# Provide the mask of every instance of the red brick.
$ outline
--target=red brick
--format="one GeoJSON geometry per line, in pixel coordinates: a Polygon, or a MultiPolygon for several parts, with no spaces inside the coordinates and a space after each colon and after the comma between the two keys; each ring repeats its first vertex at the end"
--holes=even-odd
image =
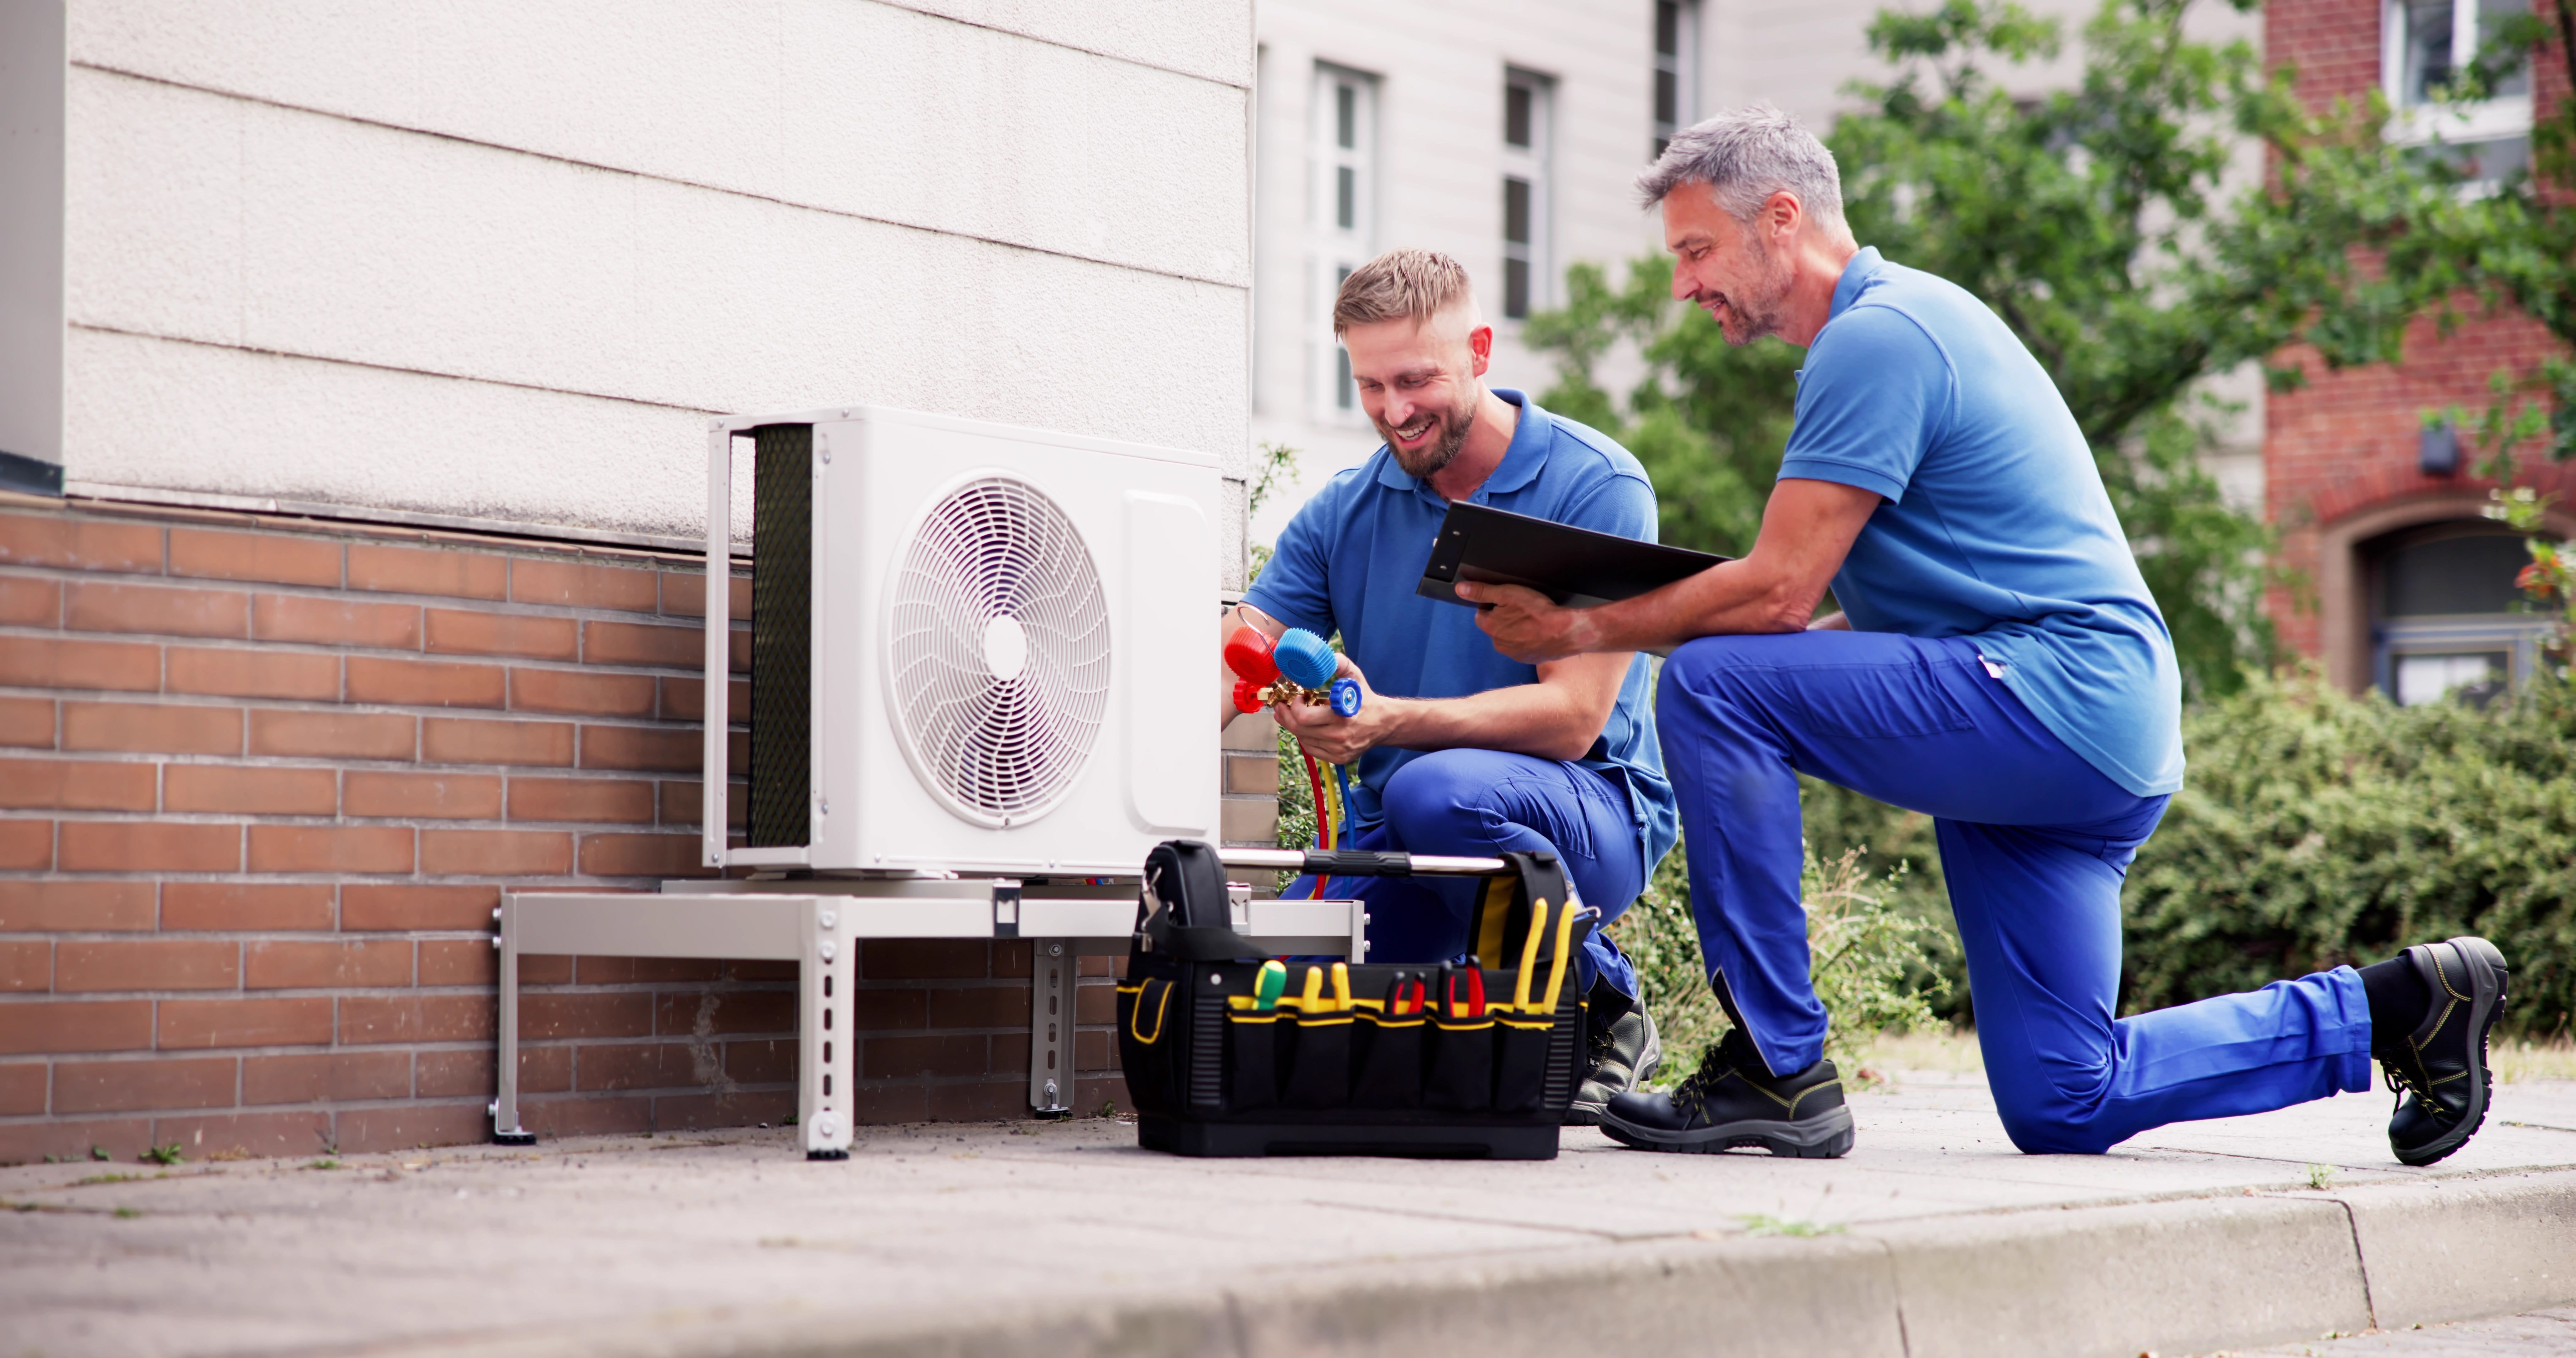
{"type": "Polygon", "coordinates": [[[52,987],[52,943],[44,940],[22,940],[18,941],[0,941],[0,992],[44,991],[52,987]]]}
{"type": "Polygon", "coordinates": [[[405,1098],[412,1094],[412,1056],[403,1051],[365,1051],[244,1057],[242,1069],[242,1103],[247,1106],[405,1098]]]}
{"type": "Polygon", "coordinates": [[[161,685],[161,648],[151,644],[17,636],[0,648],[0,684],[41,688],[157,691],[161,685]]]}
{"type": "MultiPolygon", "coordinates": [[[[702,678],[663,677],[657,680],[660,687],[660,715],[667,720],[698,722],[704,719],[704,683],[702,678]]],[[[728,723],[740,724],[749,721],[750,686],[747,680],[728,681],[728,723]]]]}
{"type": "Polygon", "coordinates": [[[246,944],[243,984],[245,990],[400,987],[412,985],[413,948],[407,940],[384,939],[376,940],[286,941],[252,941],[246,944]]]}
{"type": "Polygon", "coordinates": [[[418,605],[369,603],[339,598],[265,594],[255,598],[251,617],[252,635],[260,640],[386,649],[419,650],[421,642],[421,609],[418,605]]]}
{"type": "Polygon", "coordinates": [[[735,991],[694,994],[661,993],[650,997],[654,1002],[655,1032],[665,1035],[693,1035],[774,1034],[794,1032],[797,1023],[794,993],[783,990],[765,991],[735,991]]]}
{"type": "MultiPolygon", "coordinates": [[[[489,1099],[495,1088],[495,1053],[490,1050],[426,1050],[416,1054],[415,1097],[426,1098],[469,1095],[489,1099]]],[[[522,1095],[570,1091],[573,1047],[560,1045],[534,1046],[520,1047],[519,1087],[522,1095]]]]}
{"type": "MultiPolygon", "coordinates": [[[[703,618],[706,614],[704,580],[702,572],[662,572],[661,612],[667,616],[703,618]]],[[[728,604],[729,617],[735,621],[749,620],[752,612],[752,581],[747,577],[731,577],[728,604]]]]}
{"type": "Polygon", "coordinates": [[[995,1121],[1025,1119],[1029,1114],[1026,1080],[1022,1078],[1008,1081],[933,1086],[928,1089],[928,1118],[934,1121],[995,1121]]]}
{"type": "Polygon", "coordinates": [[[233,1047],[324,1045],[330,1042],[334,1029],[333,1002],[329,997],[205,1000],[164,1000],[158,1004],[158,1047],[164,1050],[233,1047]]]}
{"type": "Polygon", "coordinates": [[[14,820],[0,820],[0,869],[41,871],[54,866],[54,823],[46,820],[14,820]]]}
{"type": "Polygon", "coordinates": [[[190,764],[167,765],[162,788],[165,809],[176,812],[329,816],[338,806],[337,773],[326,768],[254,767],[190,764]]]}
{"type": "Polygon", "coordinates": [[[521,1037],[527,1040],[642,1037],[653,1035],[655,995],[643,993],[536,993],[523,995],[520,1006],[521,1037]]]}
{"type": "Polygon", "coordinates": [[[449,1104],[407,1104],[346,1110],[337,1115],[337,1152],[346,1155],[488,1142],[491,1129],[484,1102],[449,1104]]]}
{"type": "Polygon", "coordinates": [[[864,1033],[886,1030],[920,1029],[928,1025],[928,992],[908,987],[899,989],[860,989],[850,996],[850,1025],[853,1030],[864,1033]]]}
{"type": "Polygon", "coordinates": [[[732,1079],[747,1084],[783,1082],[792,1083],[799,1079],[797,1042],[791,1039],[729,1042],[723,1046],[725,1074],[732,1079]]]}
{"type": "Polygon", "coordinates": [[[490,986],[496,984],[498,951],[485,939],[432,939],[419,942],[417,985],[422,986],[490,986]]]}
{"type": "Polygon", "coordinates": [[[326,931],[333,926],[332,888],[325,884],[256,884],[236,882],[168,882],[161,887],[161,928],[167,931],[326,931]]]}
{"type": "Polygon", "coordinates": [[[747,675],[751,669],[752,649],[752,633],[746,628],[736,628],[729,634],[728,667],[730,673],[747,675]]]}
{"type": "Polygon", "coordinates": [[[500,888],[491,886],[349,885],[342,888],[341,928],[345,931],[493,930],[493,912],[500,905],[500,888]]]}
{"type": "Polygon", "coordinates": [[[170,530],[168,571],[170,575],[330,587],[341,585],[341,544],[323,538],[174,527],[170,530]]]}
{"type": "Polygon", "coordinates": [[[55,567],[84,570],[158,572],[162,567],[162,529],[153,526],[46,515],[0,514],[0,564],[55,567]]]}
{"type": "Polygon", "coordinates": [[[157,766],[147,763],[0,758],[0,808],[87,810],[153,811],[157,766]]]}
{"type": "Polygon", "coordinates": [[[68,872],[240,872],[242,828],[238,825],[165,822],[66,822],[61,826],[60,869],[68,872]]]}
{"type": "Polygon", "coordinates": [[[704,632],[698,628],[591,621],[583,625],[582,658],[586,663],[595,664],[698,668],[704,661],[704,632]]]}
{"type": "Polygon", "coordinates": [[[55,746],[55,701],[50,699],[10,697],[0,697],[0,746],[27,748],[49,749],[55,746]]]}
{"type": "Polygon", "coordinates": [[[383,826],[334,827],[255,825],[249,831],[249,871],[257,873],[408,873],[414,868],[413,832],[410,828],[383,826]]]}
{"type": "Polygon", "coordinates": [[[638,780],[515,777],[510,780],[507,809],[511,820],[649,824],[654,820],[653,784],[638,780]]]}
{"type": "Polygon", "coordinates": [[[402,715],[288,711],[261,709],[250,713],[249,750],[256,755],[392,760],[410,760],[414,757],[417,718],[402,715]]]}
{"type": "Polygon", "coordinates": [[[569,766],[573,763],[574,729],[570,723],[424,717],[421,745],[426,762],[531,766],[569,766]]]}
{"type": "Polygon", "coordinates": [[[657,611],[659,595],[657,573],[651,570],[614,567],[518,557],[511,562],[511,598],[517,602],[650,613],[657,611]]]}
{"type": "Polygon", "coordinates": [[[151,1118],[110,1118],[78,1120],[56,1120],[0,1125],[0,1165],[33,1163],[49,1155],[65,1161],[87,1160],[94,1149],[105,1152],[112,1160],[130,1162],[150,1144],[151,1118]]]}
{"type": "Polygon", "coordinates": [[[350,543],[347,550],[348,589],[356,590],[500,600],[506,596],[507,558],[450,549],[424,549],[371,544],[350,543]]]}
{"type": "Polygon", "coordinates": [[[46,1110],[50,1068],[43,1062],[0,1063],[0,1116],[21,1116],[42,1115],[46,1110]]]}
{"type": "Polygon", "coordinates": [[[893,1086],[870,1086],[862,1084],[852,1094],[850,1112],[853,1122],[860,1125],[885,1125],[923,1122],[929,1119],[927,1087],[917,1084],[893,1086]]]}
{"type": "Polygon", "coordinates": [[[52,1107],[59,1114],[232,1106],[235,1101],[238,1059],[231,1057],[193,1058],[158,1057],[146,1060],[94,1061],[56,1061],[52,1107]]]}
{"type": "Polygon", "coordinates": [[[49,628],[59,626],[61,618],[61,585],[54,580],[0,575],[0,625],[49,628]]]}
{"type": "Polygon", "coordinates": [[[148,930],[154,927],[156,914],[154,881],[0,881],[0,932],[76,932],[148,930]]]}
{"type": "Polygon", "coordinates": [[[239,755],[243,749],[243,714],[240,708],[194,705],[117,703],[66,700],[62,715],[62,748],[80,750],[239,755]]]}
{"type": "MultiPolygon", "coordinates": [[[[702,784],[697,781],[666,781],[659,784],[659,819],[664,826],[698,826],[702,817],[702,784]]],[[[725,802],[725,815],[729,829],[741,830],[747,823],[748,792],[745,783],[731,783],[728,788],[730,795],[725,802]]]]}
{"type": "Polygon", "coordinates": [[[665,772],[696,772],[703,766],[702,735],[699,730],[662,727],[609,726],[585,724],[581,732],[581,768],[665,772]]]}
{"type": "Polygon", "coordinates": [[[793,1090],[738,1090],[662,1096],[653,1099],[654,1130],[665,1131],[742,1126],[758,1123],[779,1123],[796,1111],[798,1094],[793,1090]]]}
{"type": "Polygon", "coordinates": [[[981,940],[918,940],[878,939],[861,944],[861,974],[868,980],[980,979],[996,973],[991,970],[991,945],[981,940]]]}
{"type": "Polygon", "coordinates": [[[288,1113],[236,1113],[164,1115],[153,1119],[153,1142],[159,1145],[179,1144],[190,1159],[305,1156],[331,1151],[334,1145],[330,1113],[317,1111],[288,1113]]]}
{"type": "Polygon", "coordinates": [[[343,814],[350,816],[436,819],[500,819],[502,812],[503,785],[500,777],[489,775],[352,771],[345,775],[343,814]]]}
{"type": "Polygon", "coordinates": [[[86,1001],[53,1000],[0,1005],[0,1054],[95,1052],[149,1049],[153,1039],[153,1001],[144,1000],[86,1001]]]}
{"type": "Polygon", "coordinates": [[[573,869],[573,836],[557,832],[423,829],[421,833],[421,872],[425,875],[512,876],[561,875],[573,869]]]}
{"type": "Polygon", "coordinates": [[[337,701],[341,695],[341,658],[333,655],[238,648],[199,648],[171,646],[167,654],[166,690],[172,692],[324,702],[337,701]]]}
{"type": "Polygon", "coordinates": [[[554,660],[573,660],[578,654],[577,624],[571,619],[431,608],[425,611],[425,649],[434,653],[513,656],[554,660]]]}
{"type": "Polygon", "coordinates": [[[651,718],[656,705],[655,680],[650,676],[515,667],[510,672],[510,707],[519,711],[651,718]]]}
{"type": "Polygon", "coordinates": [[[701,864],[703,848],[700,836],[692,834],[611,834],[584,834],[580,845],[579,872],[587,876],[632,877],[675,877],[704,874],[712,871],[701,864]]]}
{"type": "Polygon", "coordinates": [[[72,630],[244,639],[248,635],[249,595],[238,591],[176,588],[143,585],[73,582],[65,593],[64,627],[72,630]]]}
{"type": "Polygon", "coordinates": [[[927,995],[930,1028],[1017,1028],[1025,1030],[1030,1020],[1030,991],[1025,985],[1005,985],[992,987],[944,988],[922,992],[927,995]]]}
{"type": "Polygon", "coordinates": [[[520,1109],[523,1127],[543,1138],[586,1136],[635,1135],[653,1130],[652,1099],[644,1096],[625,1096],[523,1101],[520,1109]]]}
{"type": "Polygon", "coordinates": [[[945,1077],[985,1075],[988,1040],[982,1035],[946,1035],[873,1038],[863,1041],[862,1075],[871,1079],[941,1076],[945,1077]]]}
{"type": "Polygon", "coordinates": [[[57,946],[55,990],[65,993],[104,991],[233,989],[238,983],[239,946],[230,940],[154,939],[64,941],[57,946]]]}
{"type": "Polygon", "coordinates": [[[575,981],[583,985],[710,983],[723,979],[723,968],[720,960],[691,958],[632,958],[584,956],[576,959],[575,981]]]}
{"type": "Polygon", "coordinates": [[[339,1000],[339,1042],[343,1045],[367,1045],[402,1042],[490,1041],[495,1031],[496,1003],[491,995],[403,995],[350,995],[339,1000]]]}
{"type": "Polygon", "coordinates": [[[701,1085],[710,1082],[698,1075],[689,1045],[680,1043],[644,1043],[640,1044],[602,1044],[580,1047],[576,1057],[576,1089],[583,1091],[612,1091],[673,1088],[701,1085]]]}
{"type": "Polygon", "coordinates": [[[506,673],[500,666],[352,656],[347,661],[349,701],[392,705],[501,708],[508,704],[506,673]]]}

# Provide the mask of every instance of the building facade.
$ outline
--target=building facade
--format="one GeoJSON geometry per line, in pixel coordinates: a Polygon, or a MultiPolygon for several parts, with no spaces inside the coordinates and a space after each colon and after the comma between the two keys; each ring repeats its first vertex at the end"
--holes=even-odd
{"type": "MultiPolygon", "coordinates": [[[[977,1],[386,6],[11,0],[0,17],[0,611],[0,1162],[177,1145],[188,1155],[346,1151],[480,1139],[493,1078],[492,911],[504,887],[552,884],[639,888],[695,869],[707,419],[735,412],[876,403],[1200,450],[1244,468],[1249,351],[1251,6],[1238,0],[1113,0],[1066,10],[977,1]]],[[[527,1125],[561,1133],[776,1121],[793,1107],[792,975],[769,965],[544,959],[522,1010],[527,1125]]],[[[879,1121],[1024,1111],[1030,962],[1023,944],[874,944],[863,956],[860,1115],[879,1121]]],[[[1079,996],[1081,1107],[1118,1097],[1105,970],[1079,996]]],[[[1239,488],[1223,574],[1241,585],[1239,488]]],[[[747,560],[735,561],[731,615],[748,619],[747,560]]]]}
{"type": "MultiPolygon", "coordinates": [[[[2542,619],[2518,610],[2513,575],[2528,560],[2518,536],[2481,517],[2492,484],[2472,474],[2476,457],[2451,430],[2427,427],[2427,415],[2456,405],[2472,413],[2486,405],[2490,373],[2530,373],[2555,345],[2540,325],[2519,316],[2476,316],[2446,336],[2428,319],[2411,327],[2400,364],[2329,373],[2311,354],[2287,354],[2309,378],[2303,389],[2271,396],[2266,409],[2267,514],[2280,536],[2286,579],[2271,595],[2271,612],[2292,651],[2321,661],[2332,682],[2351,691],[2376,689],[2403,703],[2431,701],[2457,690],[2490,691],[2534,674],[2542,619]]],[[[2263,11],[2268,55],[2296,69],[2300,94],[2315,108],[2383,92],[2394,112],[2393,135],[2422,144],[2436,137],[2492,178],[2526,165],[2534,114],[2569,96],[2554,43],[2536,67],[2485,105],[2448,117],[2431,106],[2442,83],[2504,15],[2524,9],[2492,0],[2275,0],[2263,11]]],[[[2576,498],[2576,465],[2552,464],[2525,451],[2526,481],[2565,499],[2576,498]]],[[[2561,515],[2556,529],[2576,533],[2576,521],[2561,515]]]]}

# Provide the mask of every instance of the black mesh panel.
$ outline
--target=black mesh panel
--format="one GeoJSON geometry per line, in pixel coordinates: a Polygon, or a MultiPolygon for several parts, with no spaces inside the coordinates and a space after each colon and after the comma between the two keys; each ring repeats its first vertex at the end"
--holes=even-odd
{"type": "Polygon", "coordinates": [[[809,842],[812,565],[812,426],[774,425],[755,429],[753,577],[754,581],[749,846],[756,847],[804,846],[809,842]]]}

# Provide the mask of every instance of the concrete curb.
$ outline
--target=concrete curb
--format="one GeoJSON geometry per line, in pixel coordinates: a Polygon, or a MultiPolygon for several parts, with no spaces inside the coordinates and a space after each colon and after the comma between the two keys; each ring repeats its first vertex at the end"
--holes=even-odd
{"type": "Polygon", "coordinates": [[[1408,1265],[1354,1265],[1235,1285],[1199,1298],[1146,1293],[1071,1307],[995,1308],[967,1321],[952,1315],[682,1313],[601,1329],[473,1336],[368,1350],[377,1353],[522,1358],[578,1353],[633,1358],[1063,1358],[1068,1355],[1276,1358],[1316,1354],[1702,1352],[1909,1358],[2185,1354],[2508,1313],[2576,1301],[2576,1170],[2457,1177],[2328,1193],[2276,1193],[1935,1217],[1813,1238],[1662,1239],[1408,1265]]]}

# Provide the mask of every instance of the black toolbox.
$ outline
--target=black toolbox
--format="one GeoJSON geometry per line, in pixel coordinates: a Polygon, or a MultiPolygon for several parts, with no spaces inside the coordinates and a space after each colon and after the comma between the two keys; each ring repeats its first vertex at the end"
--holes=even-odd
{"type": "MultiPolygon", "coordinates": [[[[1474,958],[1484,966],[1367,965],[1268,958],[1230,927],[1225,871],[1215,850],[1195,841],[1171,841],[1152,854],[1126,975],[1116,989],[1122,1063],[1145,1148],[1195,1156],[1342,1154],[1459,1158],[1547,1159],[1556,1155],[1559,1128],[1582,1071],[1585,1013],[1576,956],[1598,916],[1569,900],[1563,869],[1553,855],[1507,854],[1482,897],[1471,937],[1495,955],[1474,958]],[[1262,989],[1264,963],[1275,965],[1268,1004],[1262,989]]],[[[1312,852],[1302,870],[1336,876],[1399,875],[1416,870],[1403,854],[1312,852]]]]}

